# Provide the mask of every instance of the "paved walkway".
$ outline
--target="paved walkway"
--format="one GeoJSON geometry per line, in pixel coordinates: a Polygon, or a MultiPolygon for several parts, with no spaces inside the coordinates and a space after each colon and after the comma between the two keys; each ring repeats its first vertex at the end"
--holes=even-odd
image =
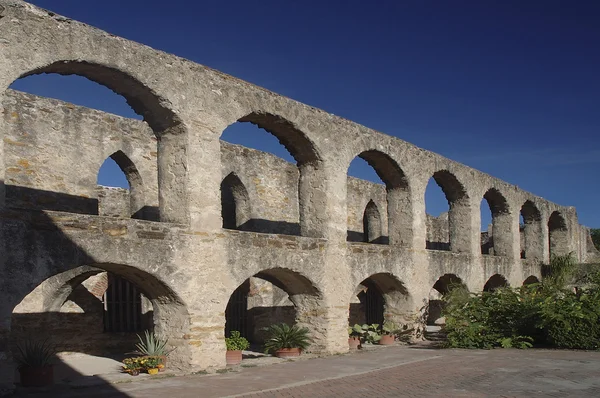
{"type": "Polygon", "coordinates": [[[132,382],[76,389],[56,386],[55,390],[37,393],[21,391],[18,396],[47,397],[88,397],[92,398],[121,397],[143,398],[162,397],[178,398],[199,397],[376,397],[600,397],[600,352],[584,352],[549,350],[447,350],[394,346],[346,355],[290,362],[260,367],[240,368],[236,371],[212,375],[197,375],[156,379],[149,376],[143,379],[131,378],[132,382]]]}

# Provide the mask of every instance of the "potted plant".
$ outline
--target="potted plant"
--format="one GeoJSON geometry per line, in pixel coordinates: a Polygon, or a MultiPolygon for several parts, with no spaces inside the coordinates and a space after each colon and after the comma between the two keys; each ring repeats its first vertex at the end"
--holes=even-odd
{"type": "Polygon", "coordinates": [[[247,339],[241,336],[240,331],[232,331],[229,338],[225,338],[226,348],[227,348],[226,357],[226,361],[227,365],[236,365],[242,362],[242,351],[247,349],[249,347],[249,343],[247,339]]]}
{"type": "Polygon", "coordinates": [[[53,360],[56,352],[53,346],[46,340],[41,341],[29,340],[17,344],[17,354],[15,358],[17,363],[20,376],[21,385],[25,387],[40,387],[52,385],[54,381],[52,360],[53,360]]]}
{"type": "Polygon", "coordinates": [[[153,356],[145,356],[147,357],[142,357],[140,362],[148,374],[153,375],[157,374],[159,371],[159,367],[162,363],[162,359],[161,357],[153,356]]]}
{"type": "Polygon", "coordinates": [[[138,376],[142,368],[139,362],[139,358],[126,358],[122,361],[123,363],[123,372],[128,373],[133,376],[138,376]]]}
{"type": "Polygon", "coordinates": [[[362,326],[364,341],[367,344],[377,344],[381,338],[381,335],[379,331],[379,324],[373,324],[369,325],[366,324],[362,325],[362,326]]]}
{"type": "Polygon", "coordinates": [[[276,356],[280,358],[296,357],[300,355],[301,351],[305,350],[313,340],[309,337],[309,330],[304,327],[299,327],[296,325],[290,326],[284,323],[271,325],[263,330],[266,330],[269,336],[265,343],[265,352],[270,353],[275,353],[276,356]]]}
{"type": "Polygon", "coordinates": [[[399,328],[398,325],[391,321],[387,320],[383,323],[382,329],[383,333],[379,341],[379,345],[390,345],[394,344],[395,340],[396,334],[399,328]]]}
{"type": "Polygon", "coordinates": [[[360,348],[361,338],[363,334],[363,330],[361,325],[356,324],[352,327],[348,327],[348,331],[349,337],[348,342],[350,350],[351,349],[356,349],[360,348]]]}
{"type": "Polygon", "coordinates": [[[140,342],[135,345],[137,349],[135,352],[136,354],[147,357],[158,357],[161,361],[162,369],[166,368],[167,361],[167,357],[171,351],[167,351],[166,347],[168,340],[159,338],[152,332],[145,330],[143,339],[139,334],[137,336],[140,342]]]}

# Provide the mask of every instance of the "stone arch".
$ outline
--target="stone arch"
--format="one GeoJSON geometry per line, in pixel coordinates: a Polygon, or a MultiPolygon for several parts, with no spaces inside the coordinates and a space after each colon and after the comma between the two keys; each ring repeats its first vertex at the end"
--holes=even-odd
{"type": "Polygon", "coordinates": [[[488,280],[485,284],[483,288],[484,293],[485,292],[492,292],[500,288],[506,287],[510,286],[506,278],[502,275],[498,274],[493,274],[488,280]]]}
{"type": "MultiPolygon", "coordinates": [[[[189,331],[189,325],[190,319],[186,304],[166,283],[155,276],[139,269],[125,264],[107,263],[95,263],[88,266],[82,266],[50,276],[23,298],[13,311],[13,316],[11,332],[11,339],[14,344],[16,336],[25,333],[33,333],[34,324],[46,333],[54,327],[63,328],[67,325],[75,323],[71,319],[73,314],[65,314],[60,311],[63,304],[76,287],[82,283],[85,279],[103,272],[108,272],[121,277],[134,284],[152,303],[153,315],[153,329],[158,335],[169,339],[169,344],[177,348],[169,359],[174,367],[183,369],[189,367],[191,359],[191,352],[189,346],[184,343],[185,336],[189,331]],[[65,322],[65,317],[71,318],[65,322]]],[[[93,355],[104,354],[101,347],[92,347],[87,343],[77,344],[75,335],[68,342],[71,352],[74,348],[93,355]]]]}
{"type": "Polygon", "coordinates": [[[461,288],[468,291],[468,289],[460,277],[454,274],[445,274],[436,280],[429,294],[429,297],[427,309],[427,325],[434,325],[444,323],[441,319],[444,306],[443,297],[451,291],[457,288],[461,288]]]}
{"type": "Polygon", "coordinates": [[[349,324],[353,324],[376,323],[380,325],[386,321],[390,321],[400,325],[412,324],[412,297],[409,292],[404,283],[391,273],[383,272],[371,275],[360,282],[355,290],[351,301],[349,313],[349,324]]]}
{"type": "Polygon", "coordinates": [[[501,256],[509,256],[512,251],[513,242],[512,227],[512,220],[508,203],[503,194],[497,188],[491,188],[482,196],[488,204],[492,215],[492,234],[488,235],[489,245],[482,245],[482,254],[491,254],[501,256]]]}
{"type": "Polygon", "coordinates": [[[292,156],[296,160],[299,173],[298,189],[300,234],[304,236],[323,237],[325,233],[324,221],[326,217],[323,213],[325,209],[322,203],[326,201],[325,192],[326,180],[322,164],[323,160],[314,142],[294,123],[280,115],[264,111],[254,111],[236,120],[239,122],[247,122],[255,125],[276,137],[292,156]]]}
{"type": "Polygon", "coordinates": [[[544,246],[542,236],[543,236],[542,219],[540,211],[534,203],[530,200],[526,200],[522,206],[520,212],[523,219],[522,231],[521,242],[521,258],[530,259],[543,259],[544,246]]]}
{"type": "Polygon", "coordinates": [[[404,172],[398,163],[389,155],[378,150],[371,149],[360,152],[357,156],[364,160],[370,165],[385,184],[388,214],[388,232],[390,244],[404,245],[408,245],[412,244],[412,234],[413,236],[412,224],[413,216],[409,182],[404,172]]]}
{"type": "Polygon", "coordinates": [[[31,63],[36,65],[17,74],[17,79],[39,74],[52,73],[63,75],[76,75],[81,76],[106,87],[125,98],[127,102],[136,113],[142,116],[152,129],[158,141],[158,158],[159,204],[161,221],[187,223],[189,219],[187,202],[186,175],[187,166],[185,153],[187,146],[186,130],[185,126],[177,115],[169,106],[170,102],[156,93],[150,86],[140,81],[127,72],[106,64],[78,59],[67,59],[55,60],[48,62],[39,59],[31,63]]]}
{"type": "Polygon", "coordinates": [[[251,208],[249,195],[247,190],[240,178],[233,172],[225,177],[221,183],[221,213],[223,221],[223,228],[232,229],[237,229],[250,230],[251,214],[251,208]]]}
{"type": "Polygon", "coordinates": [[[524,286],[527,285],[533,284],[540,283],[540,282],[537,276],[531,275],[524,280],[523,284],[524,286]]]}
{"type": "Polygon", "coordinates": [[[470,227],[471,211],[468,194],[464,186],[453,173],[446,169],[442,169],[433,173],[432,177],[442,190],[448,202],[449,208],[448,214],[449,244],[450,251],[461,252],[470,252],[470,243],[471,239],[470,232],[470,227]]]}
{"type": "MultiPolygon", "coordinates": [[[[145,193],[145,187],[140,173],[134,163],[122,150],[118,150],[109,156],[119,167],[125,175],[129,185],[129,212],[131,218],[140,219],[146,219],[157,220],[158,218],[151,214],[146,202],[145,193]]],[[[98,214],[101,214],[100,209],[98,214]]]]}
{"type": "Polygon", "coordinates": [[[240,284],[230,296],[226,310],[226,332],[231,330],[230,324],[245,325],[246,330],[241,332],[246,335],[252,342],[262,342],[266,337],[262,329],[272,324],[284,322],[290,324],[294,323],[301,327],[308,327],[311,331],[314,342],[311,349],[316,351],[325,347],[326,321],[320,314],[323,306],[322,299],[322,293],[310,279],[299,272],[282,267],[261,270],[240,284]],[[275,295],[281,296],[277,291],[284,292],[289,298],[275,300],[275,295]],[[240,322],[233,317],[247,317],[244,321],[240,322]]]}
{"type": "Polygon", "coordinates": [[[383,236],[382,231],[382,222],[381,215],[377,206],[373,200],[369,200],[365,208],[363,219],[363,237],[365,242],[370,243],[383,243],[382,240],[383,236]]]}
{"type": "Polygon", "coordinates": [[[549,243],[548,241],[550,257],[551,259],[553,255],[564,255],[569,253],[568,240],[568,236],[569,232],[565,218],[560,211],[555,211],[551,213],[548,221],[549,243]]]}

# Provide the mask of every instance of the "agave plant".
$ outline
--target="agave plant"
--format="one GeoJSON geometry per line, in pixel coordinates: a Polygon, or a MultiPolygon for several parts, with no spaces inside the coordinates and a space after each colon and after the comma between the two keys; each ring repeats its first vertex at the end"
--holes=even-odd
{"type": "Polygon", "coordinates": [[[168,340],[161,340],[152,332],[145,330],[143,339],[140,335],[136,335],[141,342],[136,344],[137,351],[135,353],[146,356],[166,356],[171,352],[166,350],[166,345],[168,340]]]}
{"type": "Polygon", "coordinates": [[[56,351],[53,345],[49,343],[48,339],[41,341],[29,339],[21,343],[17,343],[16,347],[18,352],[15,358],[19,368],[42,368],[51,365],[56,352],[56,351]]]}
{"type": "Polygon", "coordinates": [[[306,350],[312,341],[309,335],[309,329],[295,325],[291,326],[282,322],[281,324],[275,324],[263,329],[267,332],[270,337],[266,341],[264,346],[267,353],[286,348],[299,348],[302,350],[306,350]]]}

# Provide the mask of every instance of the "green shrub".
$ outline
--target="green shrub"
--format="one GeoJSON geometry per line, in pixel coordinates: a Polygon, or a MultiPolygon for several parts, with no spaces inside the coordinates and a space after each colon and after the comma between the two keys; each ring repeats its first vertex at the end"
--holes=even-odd
{"type": "Polygon", "coordinates": [[[17,343],[17,354],[15,358],[18,368],[40,368],[51,365],[56,352],[54,346],[49,343],[48,339],[41,341],[29,339],[21,343],[17,343]]]}
{"type": "Polygon", "coordinates": [[[448,347],[473,348],[486,348],[501,347],[528,348],[534,344],[576,349],[600,349],[600,273],[593,273],[585,276],[586,286],[575,289],[567,289],[562,287],[561,281],[566,281],[570,264],[562,257],[563,263],[554,268],[560,270],[555,275],[539,284],[529,285],[514,289],[504,288],[491,292],[472,294],[461,291],[452,291],[446,295],[444,314],[446,321],[444,328],[448,347]]]}
{"type": "Polygon", "coordinates": [[[242,351],[247,349],[250,345],[247,339],[241,336],[240,331],[232,331],[229,338],[225,338],[226,346],[228,351],[235,351],[237,350],[242,351]]]}
{"type": "Polygon", "coordinates": [[[269,337],[265,343],[265,352],[271,353],[284,348],[299,348],[302,350],[306,350],[312,341],[309,335],[309,329],[295,325],[291,326],[282,322],[281,324],[275,324],[263,329],[268,333],[269,337]]]}

